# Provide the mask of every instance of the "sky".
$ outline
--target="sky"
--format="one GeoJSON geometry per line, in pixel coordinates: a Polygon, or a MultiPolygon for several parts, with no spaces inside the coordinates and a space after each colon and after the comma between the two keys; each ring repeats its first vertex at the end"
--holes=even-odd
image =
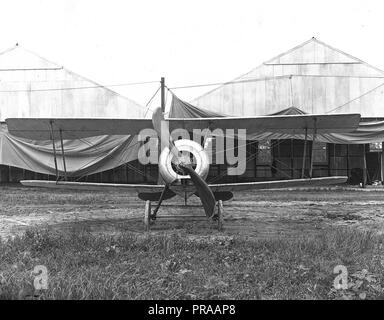
{"type": "MultiPolygon", "coordinates": [[[[384,43],[383,39],[384,21],[384,2],[371,0],[359,1],[324,0],[320,1],[277,0],[257,1],[161,0],[133,0],[0,0],[0,52],[18,43],[42,56],[101,84],[114,84],[158,80],[164,75],[168,87],[229,81],[279,54],[292,48],[314,37],[332,46],[342,50],[372,65],[384,70],[384,43]]],[[[115,90],[145,105],[158,87],[158,83],[139,86],[120,87],[115,90]]],[[[212,87],[174,90],[179,97],[188,101],[213,88],[212,87]]]]}

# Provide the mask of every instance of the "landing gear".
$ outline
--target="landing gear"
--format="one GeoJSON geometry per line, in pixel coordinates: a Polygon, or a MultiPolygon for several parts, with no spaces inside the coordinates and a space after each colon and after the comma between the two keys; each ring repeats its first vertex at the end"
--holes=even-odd
{"type": "Polygon", "coordinates": [[[220,200],[217,202],[218,210],[218,230],[221,231],[223,230],[224,219],[223,204],[222,200],[220,200]]]}
{"type": "MultiPolygon", "coordinates": [[[[215,214],[210,218],[208,218],[208,222],[211,221],[217,222],[219,232],[223,230],[224,220],[223,200],[218,200],[217,203],[217,214],[215,214]]],[[[145,201],[144,220],[144,229],[146,232],[150,230],[150,225],[152,221],[156,219],[156,214],[152,213],[151,207],[151,203],[150,199],[145,201]]],[[[205,216],[187,215],[185,216],[181,216],[181,218],[186,219],[194,220],[199,219],[207,219],[207,217],[205,216]]],[[[163,216],[163,218],[167,218],[176,219],[180,216],[169,216],[165,215],[167,216],[163,216]]]]}
{"type": "Polygon", "coordinates": [[[145,205],[144,219],[144,223],[145,231],[149,231],[150,229],[151,211],[151,202],[150,200],[146,200],[145,205]]]}

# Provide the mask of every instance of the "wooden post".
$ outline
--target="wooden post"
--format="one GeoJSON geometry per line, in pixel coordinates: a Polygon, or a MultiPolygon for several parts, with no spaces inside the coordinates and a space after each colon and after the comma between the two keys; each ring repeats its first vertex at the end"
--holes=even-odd
{"type": "Polygon", "coordinates": [[[345,145],[347,146],[347,175],[349,179],[350,176],[350,174],[349,170],[350,172],[349,163],[349,144],[345,145]]]}
{"type": "Polygon", "coordinates": [[[302,168],[301,177],[303,180],[305,173],[305,169],[306,157],[307,141],[307,133],[308,129],[306,127],[305,131],[305,135],[304,146],[303,155],[302,168]]]}
{"type": "Polygon", "coordinates": [[[314,127],[312,143],[311,157],[310,162],[310,170],[309,177],[312,178],[313,168],[314,149],[314,145],[316,140],[317,129],[316,124],[316,118],[314,118],[314,127]]]}
{"type": "Polygon", "coordinates": [[[293,154],[294,150],[293,145],[293,139],[290,139],[290,151],[291,155],[290,159],[291,167],[291,176],[293,180],[294,178],[294,159],[293,154]]]}
{"type": "Polygon", "coordinates": [[[165,111],[165,78],[163,77],[161,77],[161,109],[164,114],[165,111]]]}
{"type": "Polygon", "coordinates": [[[381,182],[383,186],[384,184],[384,142],[382,142],[382,146],[381,159],[381,182]]]}
{"type": "Polygon", "coordinates": [[[333,175],[331,173],[331,163],[330,148],[331,144],[327,143],[326,147],[327,149],[327,160],[328,172],[328,176],[329,176],[333,175]]]}
{"type": "MultiPolygon", "coordinates": [[[[256,153],[254,157],[254,178],[257,178],[257,161],[258,145],[258,141],[255,141],[254,148],[255,153],[256,153]]],[[[220,172],[219,173],[220,175],[220,172]]]]}
{"type": "Polygon", "coordinates": [[[221,231],[223,230],[224,217],[223,214],[224,214],[223,209],[223,201],[221,200],[219,200],[217,204],[218,206],[218,230],[221,231]]]}
{"type": "Polygon", "coordinates": [[[150,224],[151,206],[151,202],[148,200],[146,200],[145,205],[144,219],[144,223],[145,231],[149,231],[150,229],[150,224]]]}
{"type": "Polygon", "coordinates": [[[66,167],[65,156],[63,142],[62,134],[62,130],[60,128],[60,136],[61,144],[62,156],[64,172],[64,178],[66,182],[67,179],[67,172],[66,167]]]}
{"type": "Polygon", "coordinates": [[[182,179],[181,182],[181,186],[182,184],[184,191],[183,189],[184,197],[184,206],[187,206],[187,198],[188,200],[187,188],[186,190],[188,182],[186,179],[182,179]]]}
{"type": "Polygon", "coordinates": [[[55,143],[53,127],[53,122],[51,119],[50,124],[50,128],[52,141],[54,156],[55,171],[56,175],[56,179],[58,182],[59,177],[58,173],[57,158],[55,143]]]}
{"type": "MultiPolygon", "coordinates": [[[[336,168],[336,144],[333,144],[333,168],[336,168]]],[[[338,173],[336,169],[336,174],[334,175],[338,175],[338,173]]]]}

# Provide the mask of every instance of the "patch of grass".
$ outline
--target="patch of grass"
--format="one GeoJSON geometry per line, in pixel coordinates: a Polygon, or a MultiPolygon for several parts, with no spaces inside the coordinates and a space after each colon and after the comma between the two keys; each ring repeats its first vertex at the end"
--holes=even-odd
{"type": "Polygon", "coordinates": [[[95,235],[83,230],[74,229],[68,232],[29,229],[24,235],[0,243],[0,298],[5,299],[294,299],[383,298],[384,272],[383,238],[368,232],[344,229],[328,230],[320,236],[305,236],[295,239],[270,239],[260,240],[216,235],[191,237],[186,233],[173,231],[167,233],[142,235],[123,233],[117,236],[95,235]],[[345,290],[332,291],[334,278],[333,268],[338,265],[346,266],[354,285],[345,290]],[[35,290],[33,284],[35,276],[32,272],[36,265],[44,265],[48,271],[48,290],[35,290]],[[357,286],[352,274],[362,271],[367,280],[357,286]]]}
{"type": "Polygon", "coordinates": [[[23,204],[42,205],[56,204],[61,205],[69,203],[71,204],[84,205],[99,203],[105,204],[106,203],[113,203],[117,199],[124,202],[131,201],[135,198],[137,198],[135,193],[128,194],[121,192],[112,192],[98,191],[92,192],[80,190],[74,192],[70,190],[60,189],[53,190],[41,188],[29,188],[21,186],[7,186],[1,185],[2,195],[1,204],[6,205],[13,205],[17,203],[23,204]],[[104,202],[100,200],[104,198],[104,202]]]}
{"type": "MultiPolygon", "coordinates": [[[[115,204],[113,203],[125,204],[134,202],[142,205],[135,192],[119,191],[108,192],[104,191],[96,191],[92,192],[81,190],[74,192],[70,190],[60,189],[31,188],[22,186],[18,184],[12,185],[1,184],[2,197],[0,201],[1,205],[13,205],[17,203],[36,205],[42,204],[46,205],[53,204],[75,204],[79,205],[102,204],[115,204]]],[[[348,202],[363,201],[376,201],[382,197],[383,191],[362,192],[340,189],[335,188],[330,191],[317,189],[292,190],[260,190],[256,193],[252,191],[246,191],[235,194],[234,200],[237,201],[245,199],[252,199],[252,201],[278,201],[282,202],[287,201],[344,201],[348,202]]]]}

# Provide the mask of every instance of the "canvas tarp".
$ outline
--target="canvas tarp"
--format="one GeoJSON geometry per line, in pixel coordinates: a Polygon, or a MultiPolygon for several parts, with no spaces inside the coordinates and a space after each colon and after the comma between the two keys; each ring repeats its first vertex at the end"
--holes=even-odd
{"type": "MultiPolygon", "coordinates": [[[[384,141],[384,121],[380,121],[376,122],[360,122],[359,126],[354,132],[348,133],[316,134],[316,141],[321,142],[327,143],[342,144],[364,144],[380,142],[384,141]]],[[[305,134],[297,134],[295,135],[264,132],[264,133],[253,134],[247,137],[247,139],[260,141],[276,139],[292,139],[305,140],[305,134]]],[[[308,131],[307,140],[313,140],[313,132],[308,131]]]]}
{"type": "MultiPolygon", "coordinates": [[[[140,145],[137,141],[137,136],[121,136],[111,135],[64,141],[65,156],[67,171],[71,176],[82,176],[104,171],[117,167],[123,164],[137,159],[140,145]]],[[[55,174],[55,168],[52,145],[52,141],[34,141],[17,138],[10,134],[3,128],[0,132],[0,164],[17,167],[44,174],[55,174]]],[[[325,134],[317,135],[316,141],[341,144],[363,144],[384,141],[384,120],[375,122],[361,122],[357,130],[351,133],[340,134],[325,134]]],[[[222,115],[198,108],[187,103],[174,96],[169,117],[197,118],[202,117],[218,117],[222,115]]],[[[261,132],[247,137],[247,139],[259,140],[284,139],[305,139],[305,135],[295,135],[261,132]]],[[[57,161],[59,170],[63,172],[63,164],[61,154],[61,145],[57,141],[56,148],[58,154],[57,161]]],[[[312,132],[308,132],[308,140],[312,140],[312,132]]],[[[291,109],[288,114],[292,114],[291,109]]]]}
{"type": "Polygon", "coordinates": [[[225,115],[211,111],[201,108],[196,107],[191,104],[181,100],[176,95],[172,94],[172,100],[170,110],[168,117],[171,118],[199,118],[220,117],[224,117],[225,115]]]}
{"type": "MultiPolygon", "coordinates": [[[[66,168],[69,176],[82,176],[104,171],[117,167],[127,162],[137,159],[139,144],[136,136],[101,136],[75,140],[63,140],[66,168]]],[[[0,164],[17,167],[35,172],[55,175],[55,169],[52,141],[37,141],[27,140],[15,137],[4,131],[0,131],[0,164]]],[[[63,163],[61,153],[61,144],[56,142],[57,161],[58,169],[63,172],[63,163]]]]}
{"type": "MultiPolygon", "coordinates": [[[[342,133],[319,134],[315,137],[317,141],[322,142],[340,144],[364,144],[384,141],[384,121],[373,121],[369,122],[360,122],[359,127],[354,132],[340,134],[342,133]]],[[[183,101],[173,94],[171,107],[170,118],[196,118],[200,117],[204,118],[211,117],[224,117],[225,115],[205,110],[192,105],[183,101]]],[[[305,139],[305,134],[298,134],[294,135],[290,134],[273,133],[267,132],[262,132],[251,135],[247,135],[247,139],[257,140],[288,139],[305,139]]],[[[269,115],[271,116],[278,115],[295,115],[306,114],[305,112],[295,107],[291,107],[269,115]]],[[[308,131],[307,139],[312,140],[313,136],[313,132],[308,131]]]]}

